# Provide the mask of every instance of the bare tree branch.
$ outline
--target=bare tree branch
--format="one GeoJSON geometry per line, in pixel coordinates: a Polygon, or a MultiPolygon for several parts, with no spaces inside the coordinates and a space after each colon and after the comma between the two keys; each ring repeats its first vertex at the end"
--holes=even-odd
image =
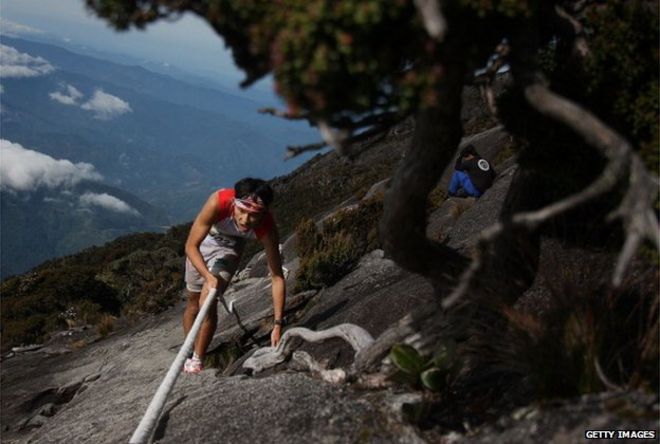
{"type": "Polygon", "coordinates": [[[298,146],[287,146],[287,153],[284,160],[287,160],[309,151],[318,151],[329,145],[324,141],[323,142],[319,142],[306,145],[298,146]]]}
{"type": "MultiPolygon", "coordinates": [[[[372,138],[371,143],[375,143],[385,137],[389,131],[398,121],[394,121],[390,124],[376,125],[358,134],[352,136],[343,141],[343,150],[338,153],[350,158],[352,154],[351,147],[355,144],[362,142],[372,138]]],[[[286,158],[287,160],[309,151],[317,151],[329,145],[325,140],[321,142],[299,146],[288,146],[286,158]]]]}
{"type": "Polygon", "coordinates": [[[286,119],[291,120],[304,120],[310,117],[306,114],[293,114],[287,111],[279,110],[275,108],[269,107],[261,108],[257,111],[262,114],[267,114],[286,119]]]}
{"type": "Polygon", "coordinates": [[[558,16],[565,21],[572,27],[574,35],[573,40],[573,53],[582,58],[587,58],[590,54],[590,50],[586,38],[583,25],[575,18],[568,13],[565,9],[558,5],[555,5],[555,10],[558,16]]]}
{"type": "Polygon", "coordinates": [[[629,186],[620,206],[611,216],[622,219],[627,235],[625,243],[619,256],[613,277],[613,285],[618,286],[622,283],[623,277],[628,265],[634,256],[642,241],[646,239],[651,241],[660,252],[660,226],[653,210],[654,203],[658,193],[658,179],[651,176],[638,156],[633,154],[631,165],[630,181],[629,186]]]}
{"type": "MultiPolygon", "coordinates": [[[[528,90],[528,98],[533,106],[543,113],[563,122],[577,132],[591,145],[598,149],[609,162],[602,174],[593,185],[583,191],[583,201],[610,189],[629,171],[628,189],[621,205],[615,215],[623,220],[626,236],[625,244],[620,254],[613,278],[613,285],[617,286],[621,284],[623,274],[642,241],[646,239],[654,243],[656,248],[660,250],[660,226],[652,208],[658,194],[657,179],[650,175],[639,157],[626,140],[590,113],[569,101],[554,94],[545,88],[537,85],[528,90]],[[597,181],[601,183],[601,187],[595,190],[597,181]],[[589,190],[593,195],[589,197],[589,190]]],[[[575,202],[573,207],[582,202],[575,202]]]]}
{"type": "Polygon", "coordinates": [[[374,341],[371,335],[361,327],[353,324],[341,324],[331,328],[317,332],[306,328],[298,327],[287,330],[282,337],[280,342],[277,347],[266,347],[256,350],[254,354],[244,362],[243,367],[252,370],[256,373],[285,361],[290,356],[293,351],[294,346],[291,339],[297,337],[310,342],[320,342],[332,338],[341,338],[350,344],[357,353],[371,345],[374,341]]]}
{"type": "Polygon", "coordinates": [[[317,124],[321,136],[324,141],[333,148],[341,155],[345,155],[348,144],[348,140],[351,135],[351,130],[343,128],[333,128],[326,120],[320,120],[317,124]]]}
{"type": "Polygon", "coordinates": [[[495,99],[495,95],[492,87],[498,72],[506,63],[508,55],[510,51],[510,47],[507,40],[503,39],[501,43],[497,45],[493,54],[489,59],[485,68],[480,70],[475,73],[475,82],[479,87],[482,98],[493,116],[497,116],[498,113],[495,99]]]}
{"type": "Polygon", "coordinates": [[[358,120],[351,121],[347,122],[346,127],[355,130],[365,127],[374,126],[391,127],[401,122],[410,116],[410,114],[402,114],[398,112],[384,112],[386,113],[371,114],[358,120]]]}
{"type": "Polygon", "coordinates": [[[441,10],[439,0],[415,0],[414,3],[422,17],[425,28],[431,37],[439,41],[442,41],[447,31],[447,23],[441,10]]]}
{"type": "Polygon", "coordinates": [[[371,346],[357,353],[355,357],[354,366],[356,373],[362,373],[377,370],[373,365],[377,363],[389,352],[392,346],[405,340],[405,338],[415,334],[421,320],[418,313],[414,312],[407,315],[394,325],[382,333],[374,342],[371,346]]]}
{"type": "Polygon", "coordinates": [[[344,382],[346,379],[347,375],[346,371],[340,368],[332,369],[327,369],[313,358],[306,352],[298,350],[292,353],[292,362],[321,377],[324,381],[336,384],[344,382]]]}
{"type": "Polygon", "coordinates": [[[623,388],[611,382],[604,372],[597,357],[594,357],[594,363],[595,369],[598,376],[601,381],[607,389],[615,391],[622,391],[623,388]]]}

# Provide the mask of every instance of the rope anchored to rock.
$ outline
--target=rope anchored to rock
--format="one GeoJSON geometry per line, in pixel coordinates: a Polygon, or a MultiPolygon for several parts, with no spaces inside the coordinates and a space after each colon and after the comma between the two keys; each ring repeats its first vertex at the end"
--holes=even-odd
{"type": "Polygon", "coordinates": [[[216,296],[216,289],[210,289],[209,293],[196,318],[194,323],[185,340],[180,350],[159,387],[140,422],[129,441],[130,444],[143,444],[148,442],[156,426],[168,396],[174,386],[177,378],[181,372],[186,359],[192,351],[195,339],[208,312],[216,296]]]}

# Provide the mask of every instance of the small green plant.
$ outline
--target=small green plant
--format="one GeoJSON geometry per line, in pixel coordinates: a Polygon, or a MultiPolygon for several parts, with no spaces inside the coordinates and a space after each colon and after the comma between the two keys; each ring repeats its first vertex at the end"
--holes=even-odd
{"type": "Polygon", "coordinates": [[[77,314],[76,320],[79,325],[93,325],[99,323],[103,317],[100,305],[97,304],[88,300],[82,300],[77,302],[73,305],[74,309],[77,314]]]}
{"type": "MultiPolygon", "coordinates": [[[[645,270],[638,268],[620,288],[612,288],[609,283],[611,264],[608,257],[592,259],[589,269],[601,271],[585,273],[577,267],[565,262],[563,255],[548,260],[540,274],[549,293],[541,310],[529,310],[523,306],[491,305],[481,302],[460,336],[467,339],[461,343],[461,355],[470,364],[457,383],[474,388],[475,392],[488,393],[489,402],[498,403],[505,392],[509,401],[521,404],[536,400],[573,397],[618,387],[658,389],[659,354],[658,337],[658,315],[660,308],[657,270],[645,270]]],[[[491,300],[497,299],[497,295],[492,295],[491,300]]]]}
{"type": "Polygon", "coordinates": [[[415,388],[423,388],[434,392],[438,392],[444,389],[448,386],[450,378],[458,368],[458,364],[455,344],[450,341],[445,341],[438,346],[435,353],[430,357],[424,357],[412,346],[405,344],[397,344],[393,346],[390,352],[389,357],[398,370],[394,377],[395,379],[406,383],[415,388]]]}
{"type": "Polygon", "coordinates": [[[428,197],[427,204],[427,213],[430,213],[439,208],[444,203],[448,196],[445,189],[438,185],[430,192],[428,197]]]}
{"type": "Polygon", "coordinates": [[[310,289],[317,289],[332,285],[352,270],[363,255],[379,247],[378,222],[382,213],[382,202],[375,200],[361,203],[356,207],[342,211],[326,220],[319,231],[316,222],[310,219],[302,220],[297,229],[297,251],[301,261],[300,267],[297,274],[297,284],[296,291],[302,291],[310,289]]]}
{"type": "Polygon", "coordinates": [[[214,368],[221,372],[238,360],[246,351],[238,342],[227,342],[222,344],[215,349],[208,352],[204,359],[204,364],[206,368],[214,368]]]}
{"type": "Polygon", "coordinates": [[[116,317],[106,314],[100,317],[101,318],[97,324],[96,329],[97,333],[103,337],[105,337],[111,333],[114,329],[116,317]]]}

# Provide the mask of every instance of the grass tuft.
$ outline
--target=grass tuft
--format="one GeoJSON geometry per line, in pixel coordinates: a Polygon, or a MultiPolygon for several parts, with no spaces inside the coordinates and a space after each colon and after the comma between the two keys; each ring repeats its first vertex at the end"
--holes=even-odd
{"type": "Polygon", "coordinates": [[[378,231],[378,222],[382,213],[382,202],[375,200],[358,204],[358,206],[341,211],[324,222],[320,230],[312,219],[305,219],[297,228],[298,241],[297,248],[301,263],[297,276],[297,283],[295,291],[302,291],[312,289],[318,289],[332,285],[355,268],[360,258],[368,252],[380,247],[380,243],[378,231]]]}

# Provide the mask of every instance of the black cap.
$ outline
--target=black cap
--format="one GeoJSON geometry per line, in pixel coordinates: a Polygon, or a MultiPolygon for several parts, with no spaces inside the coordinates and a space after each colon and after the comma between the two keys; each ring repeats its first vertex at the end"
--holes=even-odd
{"type": "Polygon", "coordinates": [[[473,145],[469,144],[461,150],[460,154],[461,158],[465,157],[469,155],[472,155],[476,157],[480,157],[476,149],[473,145]]]}

